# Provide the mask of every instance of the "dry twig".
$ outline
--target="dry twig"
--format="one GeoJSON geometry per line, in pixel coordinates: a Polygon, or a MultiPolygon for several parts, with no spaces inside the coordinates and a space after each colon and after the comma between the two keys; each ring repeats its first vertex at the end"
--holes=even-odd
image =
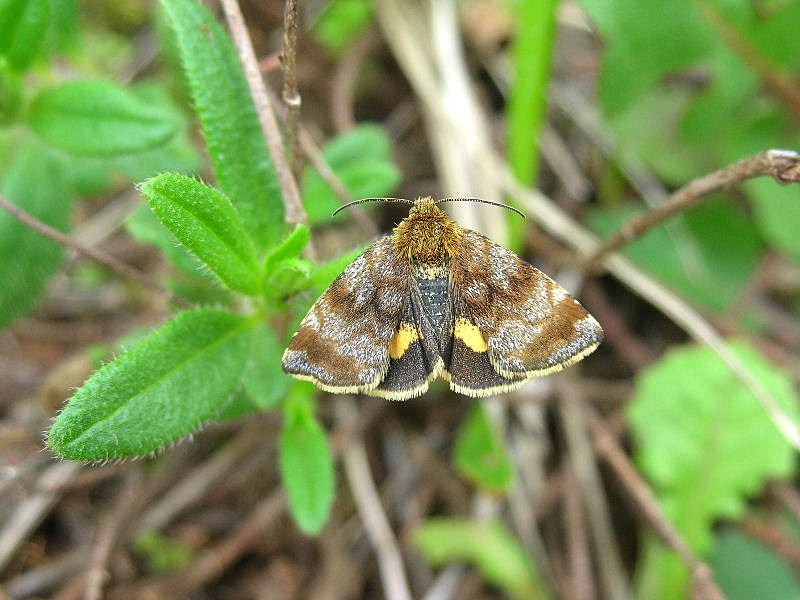
{"type": "Polygon", "coordinates": [[[156,281],[137,269],[126,264],[107,253],[84,245],[62,232],[43,222],[0,195],[0,206],[15,218],[40,234],[55,241],[107,266],[121,275],[139,282],[143,285],[160,293],[172,296],[172,294],[156,281]]]}
{"type": "Polygon", "coordinates": [[[674,193],[665,201],[649,212],[633,218],[622,226],[617,233],[605,241],[581,261],[585,267],[595,267],[607,255],[631,241],[641,237],[653,228],[675,215],[693,207],[704,197],[714,192],[734,186],[750,178],[766,175],[771,175],[780,183],[800,182],[800,154],[786,150],[767,150],[727,166],[714,172],[694,180],[674,193]]]}
{"type": "Polygon", "coordinates": [[[695,597],[701,600],[716,600],[726,598],[715,583],[711,568],[696,555],[665,515],[655,496],[623,450],[595,412],[588,405],[584,405],[584,411],[593,436],[594,446],[598,455],[606,461],[620,480],[636,505],[656,533],[668,546],[674,550],[689,569],[694,579],[695,597]]]}
{"type": "Polygon", "coordinates": [[[288,162],[296,178],[300,170],[300,156],[298,152],[298,134],[301,103],[301,97],[298,89],[296,75],[296,54],[298,22],[298,0],[286,0],[285,4],[283,36],[283,49],[281,60],[284,83],[282,95],[283,101],[288,110],[285,122],[286,138],[286,150],[288,162]]]}
{"type": "Polygon", "coordinates": [[[94,540],[85,575],[85,583],[84,600],[99,600],[102,596],[102,588],[107,575],[105,566],[120,532],[123,528],[137,501],[142,479],[141,465],[135,464],[130,466],[123,486],[118,495],[117,501],[103,520],[97,531],[96,539],[94,540]]]}
{"type": "Polygon", "coordinates": [[[360,516],[378,560],[384,592],[387,600],[411,600],[412,596],[410,592],[400,551],[383,508],[371,474],[365,448],[357,429],[357,411],[353,399],[348,396],[337,397],[335,406],[337,419],[340,428],[348,433],[346,444],[342,451],[345,470],[350,488],[360,516]]]}
{"type": "Polygon", "coordinates": [[[241,60],[262,130],[266,140],[278,177],[281,187],[287,222],[293,224],[306,222],[306,214],[302,204],[297,183],[287,160],[280,129],[273,111],[252,45],[240,8],[236,0],[220,0],[235,44],[241,60]]]}

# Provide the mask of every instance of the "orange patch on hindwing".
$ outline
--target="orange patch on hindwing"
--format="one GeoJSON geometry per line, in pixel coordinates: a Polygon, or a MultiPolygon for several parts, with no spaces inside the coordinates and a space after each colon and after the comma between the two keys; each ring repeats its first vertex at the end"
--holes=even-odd
{"type": "Polygon", "coordinates": [[[422,338],[420,331],[412,324],[407,322],[403,322],[398,330],[391,339],[389,347],[389,356],[395,360],[401,358],[406,352],[412,343],[422,338]]]}
{"type": "Polygon", "coordinates": [[[462,340],[466,346],[474,352],[479,353],[488,351],[488,344],[485,338],[478,328],[467,319],[462,317],[457,319],[454,328],[454,333],[455,337],[462,340]]]}

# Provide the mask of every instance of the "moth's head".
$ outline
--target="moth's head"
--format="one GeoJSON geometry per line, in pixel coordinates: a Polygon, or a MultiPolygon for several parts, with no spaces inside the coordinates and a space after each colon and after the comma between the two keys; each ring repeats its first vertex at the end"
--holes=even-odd
{"type": "Polygon", "coordinates": [[[400,254],[425,264],[438,265],[450,259],[459,247],[463,233],[463,229],[438,207],[435,201],[429,197],[416,199],[407,217],[394,230],[395,245],[400,254]]]}

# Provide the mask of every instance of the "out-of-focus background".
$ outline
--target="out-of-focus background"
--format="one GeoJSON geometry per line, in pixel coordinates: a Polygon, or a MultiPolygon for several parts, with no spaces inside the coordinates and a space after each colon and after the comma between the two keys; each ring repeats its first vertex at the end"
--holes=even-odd
{"type": "Polygon", "coordinates": [[[34,218],[33,226],[0,212],[0,598],[218,599],[493,598],[787,599],[800,597],[800,492],[795,481],[800,360],[800,187],[759,176],[697,201],[603,263],[584,270],[582,260],[632,216],[656,209],[677,189],[703,175],[771,148],[800,149],[800,2],[793,0],[341,0],[300,2],[297,8],[295,59],[285,53],[284,2],[240,0],[246,30],[231,22],[230,0],[0,0],[0,197],[34,218]],[[289,379],[278,367],[285,343],[317,296],[361,249],[405,217],[407,206],[367,204],[330,217],[349,198],[481,197],[518,207],[528,219],[485,204],[448,204],[456,220],[513,249],[573,292],[605,328],[606,340],[596,352],[571,369],[485,401],[464,398],[437,382],[424,397],[402,402],[327,394],[289,379]],[[281,133],[286,163],[269,154],[230,33],[249,33],[281,133]],[[224,212],[207,219],[208,230],[230,236],[217,254],[202,254],[215,240],[182,228],[173,202],[191,189],[224,212]],[[72,239],[70,247],[34,229],[47,224],[72,239]],[[296,89],[302,101],[297,125],[285,105],[296,89]],[[51,441],[61,460],[42,440],[71,396],[51,441]],[[213,357],[199,336],[227,341],[213,357]],[[291,216],[301,200],[308,229],[291,216]],[[295,176],[296,194],[276,174],[295,176]],[[263,279],[253,288],[247,278],[258,269],[263,279]]]}

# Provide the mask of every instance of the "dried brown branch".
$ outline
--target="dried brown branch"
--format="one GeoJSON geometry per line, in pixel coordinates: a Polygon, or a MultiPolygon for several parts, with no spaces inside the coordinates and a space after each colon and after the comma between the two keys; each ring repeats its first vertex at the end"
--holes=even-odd
{"type": "Polygon", "coordinates": [[[153,290],[171,297],[171,293],[159,283],[137,269],[126,264],[107,253],[84,245],[64,233],[41,221],[31,214],[12,203],[0,194],[0,207],[17,219],[38,233],[74,250],[79,253],[103,264],[125,277],[130,278],[153,290]]]}
{"type": "Polygon", "coordinates": [[[278,123],[272,108],[247,29],[237,0],[220,0],[235,44],[240,57],[251,94],[268,147],[280,182],[284,204],[286,221],[291,224],[304,223],[307,219],[301,200],[298,186],[285,153],[283,141],[278,123]]]}
{"type": "Polygon", "coordinates": [[[288,110],[285,122],[287,157],[291,169],[296,178],[299,174],[301,165],[298,149],[298,135],[301,98],[298,88],[296,74],[296,56],[298,21],[298,0],[285,0],[283,48],[281,60],[284,84],[282,95],[283,101],[288,110]]]}
{"type": "Polygon", "coordinates": [[[139,530],[160,529],[169,523],[175,516],[201,498],[204,493],[220,478],[230,473],[232,468],[244,458],[263,437],[263,423],[256,420],[237,434],[234,438],[203,463],[195,466],[190,473],[167,492],[142,516],[137,526],[139,530]]]}
{"type": "Polygon", "coordinates": [[[137,501],[142,481],[142,474],[141,465],[135,464],[130,466],[123,486],[118,495],[117,501],[102,521],[93,544],[85,575],[85,583],[84,600],[99,600],[102,596],[103,584],[107,577],[106,566],[109,556],[137,501]]]}
{"type": "Polygon", "coordinates": [[[769,174],[781,183],[800,182],[800,154],[786,150],[767,150],[727,166],[714,172],[694,180],[678,190],[662,203],[651,211],[633,218],[622,226],[617,232],[581,261],[585,267],[596,267],[603,257],[645,234],[653,228],[675,215],[696,206],[701,199],[717,191],[732,187],[748,179],[769,174]]]}
{"type": "Polygon", "coordinates": [[[628,584],[611,520],[608,500],[603,488],[598,466],[592,453],[584,416],[580,409],[583,399],[580,391],[574,380],[574,372],[570,371],[560,376],[556,384],[561,396],[558,404],[570,454],[571,468],[579,485],[582,500],[588,516],[587,524],[591,531],[595,547],[603,550],[596,554],[601,583],[606,597],[623,599],[634,597],[628,584]]]}
{"type": "Polygon", "coordinates": [[[20,545],[48,513],[60,495],[64,484],[72,478],[80,468],[81,464],[70,462],[64,462],[51,465],[40,476],[33,494],[20,503],[13,511],[0,533],[0,572],[4,569],[20,545]]]}
{"type": "Polygon", "coordinates": [[[336,397],[336,414],[339,427],[347,433],[347,440],[342,452],[345,470],[350,488],[360,516],[368,537],[376,553],[386,600],[411,600],[412,596],[408,584],[399,548],[382,505],[370,471],[365,447],[358,430],[358,415],[353,399],[348,396],[336,397]]]}
{"type": "Polygon", "coordinates": [[[629,458],[600,418],[588,405],[584,405],[584,412],[593,436],[594,447],[598,455],[606,461],[621,482],[636,506],[658,536],[671,548],[675,551],[691,572],[694,583],[694,597],[700,600],[718,600],[726,598],[715,582],[711,568],[696,555],[666,516],[652,491],[631,462],[629,458]]]}
{"type": "Polygon", "coordinates": [[[250,513],[226,539],[203,553],[187,571],[177,576],[165,590],[169,590],[169,597],[189,597],[191,592],[216,579],[227,569],[262,536],[265,528],[279,516],[285,508],[286,502],[284,495],[280,492],[275,492],[257,504],[250,513]]]}
{"type": "Polygon", "coordinates": [[[342,58],[338,61],[331,80],[331,115],[334,127],[339,134],[347,131],[355,126],[354,105],[354,100],[356,85],[365,59],[369,57],[379,42],[379,38],[372,30],[363,34],[350,44],[342,58]]]}

